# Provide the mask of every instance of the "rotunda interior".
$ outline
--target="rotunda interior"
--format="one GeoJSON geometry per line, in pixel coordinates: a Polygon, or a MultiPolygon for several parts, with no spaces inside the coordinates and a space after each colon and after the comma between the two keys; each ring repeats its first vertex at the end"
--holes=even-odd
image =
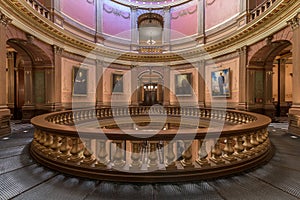
{"type": "Polygon", "coordinates": [[[1,0],[0,5],[0,89],[0,137],[10,137],[14,131],[11,125],[16,122],[33,125],[34,132],[29,149],[31,157],[41,164],[59,172],[81,177],[109,181],[154,183],[159,182],[196,181],[227,176],[249,170],[268,162],[275,153],[268,128],[271,124],[281,122],[287,123],[287,133],[300,137],[300,95],[298,91],[300,84],[300,33],[299,24],[300,2],[290,0],[85,0],[1,0]]]}

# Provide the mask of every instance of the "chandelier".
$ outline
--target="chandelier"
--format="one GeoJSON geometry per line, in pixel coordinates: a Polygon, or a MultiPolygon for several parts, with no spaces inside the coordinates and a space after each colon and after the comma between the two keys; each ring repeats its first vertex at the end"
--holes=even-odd
{"type": "Polygon", "coordinates": [[[157,90],[157,85],[151,84],[151,83],[147,85],[144,85],[143,89],[144,87],[144,90],[149,91],[153,91],[157,90]]]}

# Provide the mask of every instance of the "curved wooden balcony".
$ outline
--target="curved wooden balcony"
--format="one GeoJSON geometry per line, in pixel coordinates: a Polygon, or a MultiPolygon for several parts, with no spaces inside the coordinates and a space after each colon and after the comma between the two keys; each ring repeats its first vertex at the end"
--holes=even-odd
{"type": "Polygon", "coordinates": [[[131,182],[164,182],[198,180],[222,176],[240,172],[254,167],[263,163],[271,158],[273,154],[272,146],[268,136],[267,127],[271,121],[268,117],[257,114],[233,110],[217,110],[189,107],[131,107],[127,108],[102,108],[94,110],[80,110],[66,111],[42,115],[31,119],[36,131],[30,148],[31,154],[38,162],[49,167],[62,172],[79,176],[103,180],[131,182]],[[151,127],[145,130],[149,123],[156,127],[161,127],[154,132],[151,127]]]}

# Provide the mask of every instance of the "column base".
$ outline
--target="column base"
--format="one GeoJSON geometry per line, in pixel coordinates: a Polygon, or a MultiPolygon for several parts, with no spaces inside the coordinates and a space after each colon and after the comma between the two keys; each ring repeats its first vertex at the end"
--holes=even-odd
{"type": "Polygon", "coordinates": [[[49,112],[59,111],[64,110],[64,108],[62,104],[63,103],[49,103],[47,104],[46,104],[43,106],[45,109],[46,110],[49,112]]]}
{"type": "Polygon", "coordinates": [[[300,105],[293,105],[291,109],[289,111],[288,116],[288,120],[289,124],[288,131],[289,132],[293,134],[295,134],[299,136],[300,136],[300,105]]]}
{"type": "Polygon", "coordinates": [[[0,109],[0,136],[1,138],[7,136],[11,134],[10,121],[11,116],[10,111],[10,110],[6,108],[7,109],[0,109]]]}
{"type": "Polygon", "coordinates": [[[24,105],[22,108],[22,122],[25,123],[29,123],[32,117],[33,118],[35,115],[35,106],[33,105],[24,105]]]}
{"type": "Polygon", "coordinates": [[[245,103],[239,103],[237,107],[237,110],[242,110],[243,111],[247,110],[247,104],[245,103]]]}

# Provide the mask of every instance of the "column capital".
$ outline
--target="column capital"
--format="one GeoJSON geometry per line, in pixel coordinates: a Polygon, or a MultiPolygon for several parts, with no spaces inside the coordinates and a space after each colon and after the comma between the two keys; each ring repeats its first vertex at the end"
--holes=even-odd
{"type": "Polygon", "coordinates": [[[12,21],[12,19],[11,19],[5,15],[5,14],[0,11],[0,24],[5,26],[5,27],[11,23],[12,21]]]}
{"type": "Polygon", "coordinates": [[[291,19],[287,21],[287,22],[294,31],[296,29],[299,28],[300,22],[300,13],[296,13],[298,14],[291,19]]]}
{"type": "Polygon", "coordinates": [[[65,49],[56,45],[53,45],[53,49],[55,54],[57,54],[61,55],[63,52],[64,50],[65,49]]]}
{"type": "Polygon", "coordinates": [[[165,6],[164,5],[163,10],[165,14],[170,12],[170,8],[172,7],[168,6],[165,6]]]}
{"type": "Polygon", "coordinates": [[[130,6],[131,10],[132,11],[136,12],[138,8],[138,6],[132,5],[130,6]]]}
{"type": "Polygon", "coordinates": [[[247,53],[248,46],[244,46],[239,48],[238,47],[237,51],[239,54],[243,54],[247,53]]]}

